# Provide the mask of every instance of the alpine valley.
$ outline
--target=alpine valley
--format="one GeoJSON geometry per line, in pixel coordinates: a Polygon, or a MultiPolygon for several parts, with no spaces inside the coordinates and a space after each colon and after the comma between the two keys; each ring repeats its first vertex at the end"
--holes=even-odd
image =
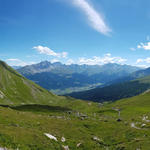
{"type": "Polygon", "coordinates": [[[0,0],[0,150],[150,150],[150,0],[0,0]]]}
{"type": "Polygon", "coordinates": [[[55,93],[61,95],[70,93],[75,92],[83,91],[95,88],[96,87],[102,87],[106,85],[115,80],[126,77],[127,76],[136,71],[140,70],[140,68],[132,66],[126,65],[113,64],[97,65],[79,65],[75,64],[69,65],[61,64],[60,62],[52,63],[48,61],[43,61],[43,62],[36,64],[27,66],[17,69],[18,72],[30,80],[31,80],[48,90],[50,90],[55,93]]]}
{"type": "MultiPolygon", "coordinates": [[[[0,141],[1,149],[14,150],[20,149],[21,150],[58,150],[62,149],[66,150],[65,148],[76,150],[78,149],[83,150],[103,150],[107,149],[114,150],[120,150],[124,149],[128,150],[139,149],[147,150],[149,146],[150,135],[148,131],[150,126],[150,111],[149,113],[150,105],[150,93],[148,90],[140,95],[134,97],[113,102],[95,103],[97,102],[79,100],[69,97],[55,95],[22,76],[5,63],[1,61],[0,64],[0,103],[1,101],[0,110],[0,141]]],[[[140,79],[140,82],[150,82],[149,77],[140,79]]]]}

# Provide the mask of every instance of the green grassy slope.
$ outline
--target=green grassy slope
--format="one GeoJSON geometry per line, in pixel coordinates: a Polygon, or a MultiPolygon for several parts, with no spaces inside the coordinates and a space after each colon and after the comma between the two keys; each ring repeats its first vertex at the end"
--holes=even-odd
{"type": "Polygon", "coordinates": [[[150,146],[150,120],[150,92],[131,98],[118,101],[114,103],[101,105],[97,103],[77,101],[70,103],[65,103],[66,109],[57,107],[46,106],[40,105],[32,105],[16,106],[8,107],[6,106],[0,107],[0,143],[1,147],[5,147],[14,149],[29,150],[63,150],[62,145],[69,146],[70,149],[77,150],[107,150],[105,149],[114,150],[138,150],[136,149],[148,150],[150,146]],[[57,142],[46,137],[43,133],[48,133],[56,137],[58,140],[57,142]],[[118,115],[118,111],[115,109],[121,109],[120,118],[118,115]],[[61,138],[65,136],[66,142],[62,142],[61,138]],[[86,118],[82,118],[83,114],[89,116],[86,118]],[[116,121],[119,117],[122,121],[116,121]],[[78,147],[76,145],[80,143],[82,144],[78,147]],[[80,114],[78,117],[78,111],[80,114]]]}
{"type": "Polygon", "coordinates": [[[3,104],[21,104],[26,103],[30,104],[34,103],[45,104],[55,104],[59,103],[60,100],[66,100],[66,98],[64,97],[59,97],[44,89],[37,85],[31,81],[23,77],[15,71],[5,63],[1,61],[0,62],[0,103],[3,104]]]}

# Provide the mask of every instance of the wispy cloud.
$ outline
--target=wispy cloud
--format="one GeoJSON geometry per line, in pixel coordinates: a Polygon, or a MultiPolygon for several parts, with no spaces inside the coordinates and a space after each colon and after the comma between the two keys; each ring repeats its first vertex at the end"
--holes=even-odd
{"type": "Polygon", "coordinates": [[[148,43],[143,44],[145,43],[141,43],[136,47],[139,49],[150,50],[150,42],[146,42],[148,43]]]}
{"type": "Polygon", "coordinates": [[[148,58],[138,58],[136,61],[136,66],[137,66],[145,68],[150,67],[150,57],[146,57],[148,58]]]}
{"type": "Polygon", "coordinates": [[[26,62],[16,58],[9,58],[11,59],[6,59],[6,62],[11,66],[24,66],[34,64],[37,62],[26,62]]]}
{"type": "Polygon", "coordinates": [[[55,52],[51,49],[47,47],[42,46],[38,45],[40,46],[36,46],[32,48],[36,50],[41,54],[43,54],[52,56],[60,58],[66,58],[68,54],[67,52],[57,53],[55,52]]]}
{"type": "Polygon", "coordinates": [[[9,58],[11,59],[7,59],[7,61],[14,62],[12,61],[20,62],[22,60],[18,59],[14,58],[16,59],[12,58],[9,58]]]}
{"type": "Polygon", "coordinates": [[[136,64],[143,63],[143,62],[146,63],[150,64],[150,57],[148,57],[144,59],[139,58],[138,60],[137,58],[136,64]]]}
{"type": "Polygon", "coordinates": [[[110,53],[107,54],[106,53],[103,57],[99,57],[95,56],[91,58],[86,58],[82,57],[84,58],[79,58],[78,64],[79,63],[81,65],[85,64],[90,65],[103,65],[109,63],[117,63],[121,64],[127,61],[126,59],[119,57],[112,57],[110,53]]]}
{"type": "Polygon", "coordinates": [[[140,44],[138,44],[136,48],[132,48],[134,47],[130,48],[131,51],[134,51],[138,49],[141,49],[149,51],[150,49],[150,36],[147,36],[146,39],[147,41],[143,43],[142,41],[140,44]]]}
{"type": "Polygon", "coordinates": [[[81,9],[85,14],[87,17],[89,21],[91,26],[97,31],[103,34],[108,35],[111,31],[111,30],[106,24],[102,16],[102,14],[95,10],[95,8],[86,1],[88,0],[73,0],[74,5],[75,5],[81,9]]]}

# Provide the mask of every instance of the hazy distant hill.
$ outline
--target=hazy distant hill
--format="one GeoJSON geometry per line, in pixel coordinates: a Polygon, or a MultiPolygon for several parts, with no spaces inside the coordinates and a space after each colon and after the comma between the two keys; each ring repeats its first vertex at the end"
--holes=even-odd
{"type": "Polygon", "coordinates": [[[122,77],[128,76],[129,74],[139,70],[139,68],[127,65],[111,64],[106,64],[102,66],[98,65],[79,65],[75,64],[69,65],[62,64],[58,62],[56,63],[51,63],[47,61],[45,61],[40,63],[28,66],[23,67],[17,70],[20,73],[27,78],[35,82],[41,86],[49,90],[60,90],[70,89],[73,91],[76,89],[80,88],[80,90],[83,86],[83,89],[99,86],[122,77]]]}
{"type": "Polygon", "coordinates": [[[12,68],[16,70],[22,68],[22,66],[11,66],[12,68]]]}
{"type": "Polygon", "coordinates": [[[150,68],[145,68],[147,69],[141,69],[130,74],[124,77],[119,78],[108,83],[109,84],[113,84],[123,82],[125,82],[139,78],[146,77],[144,76],[149,76],[150,74],[150,68]]]}
{"type": "MultiPolygon", "coordinates": [[[[101,88],[96,88],[94,89],[81,92],[75,92],[68,95],[71,96],[73,96],[72,97],[86,100],[90,100],[99,102],[108,101],[113,101],[118,100],[124,98],[131,97],[142,93],[149,89],[150,89],[150,76],[145,76],[147,77],[139,78],[135,80],[124,82],[114,84],[101,88]]],[[[134,77],[139,77],[140,75],[138,73],[134,73],[138,75],[134,77]]],[[[139,73],[143,72],[145,71],[139,71],[139,73]]],[[[146,73],[147,71],[149,69],[146,69],[146,73]]]]}

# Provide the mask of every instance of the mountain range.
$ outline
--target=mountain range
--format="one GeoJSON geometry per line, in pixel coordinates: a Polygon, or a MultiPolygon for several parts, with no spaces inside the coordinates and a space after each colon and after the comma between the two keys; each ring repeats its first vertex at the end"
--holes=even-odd
{"type": "Polygon", "coordinates": [[[111,64],[106,64],[101,66],[99,65],[79,65],[75,64],[69,65],[62,64],[58,62],[54,63],[51,63],[47,61],[43,61],[43,62],[36,64],[27,66],[17,69],[18,72],[28,79],[33,81],[38,84],[44,88],[45,88],[52,91],[57,94],[61,94],[70,93],[76,91],[81,91],[91,89],[96,87],[103,86],[108,83],[121,78],[125,77],[138,70],[140,70],[140,68],[132,66],[127,65],[111,64]]]}
{"type": "Polygon", "coordinates": [[[150,68],[148,68],[146,69],[140,70],[130,74],[130,75],[119,79],[114,81],[109,85],[104,87],[94,88],[94,89],[81,92],[74,92],[68,95],[75,98],[78,98],[86,100],[91,100],[99,102],[108,101],[115,101],[124,98],[135,96],[144,92],[150,89],[150,68]]]}
{"type": "Polygon", "coordinates": [[[18,69],[17,71],[29,79],[33,81],[43,87],[57,94],[70,96],[79,99],[96,101],[97,102],[110,101],[114,101],[118,100],[122,98],[126,98],[134,96],[140,94],[144,92],[150,88],[149,78],[148,75],[150,75],[150,68],[142,69],[135,67],[126,65],[112,64],[106,64],[102,66],[96,65],[92,66],[86,65],[79,65],[75,64],[69,65],[62,64],[58,62],[56,63],[52,63],[45,61],[40,63],[23,67],[18,69]]]}
{"type": "MultiPolygon", "coordinates": [[[[57,150],[61,149],[64,150],[68,149],[79,150],[101,150],[105,149],[120,150],[136,150],[140,149],[145,150],[149,149],[150,134],[149,130],[150,126],[150,112],[149,114],[150,106],[150,92],[148,90],[140,95],[130,98],[107,103],[97,103],[90,101],[85,101],[74,99],[70,97],[57,96],[30,81],[18,73],[5,63],[0,61],[0,132],[0,149],[14,150],[18,149],[23,150],[50,150],[48,149],[57,150]]],[[[150,82],[150,78],[148,77],[139,82],[147,83],[150,82]]]]}

